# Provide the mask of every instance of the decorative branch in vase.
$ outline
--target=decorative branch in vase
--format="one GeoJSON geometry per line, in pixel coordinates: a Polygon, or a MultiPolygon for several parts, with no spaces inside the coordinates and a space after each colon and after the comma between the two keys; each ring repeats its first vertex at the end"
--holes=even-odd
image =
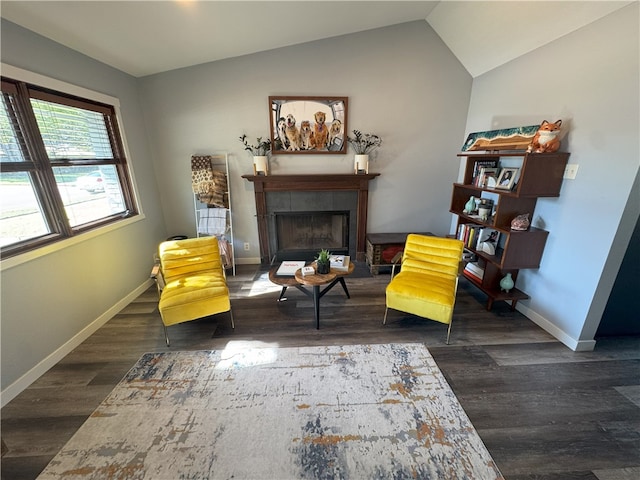
{"type": "Polygon", "coordinates": [[[249,151],[254,156],[268,156],[271,151],[271,141],[268,139],[263,141],[261,136],[256,139],[256,144],[249,144],[246,134],[243,134],[239,139],[243,144],[245,146],[245,150],[249,151]]]}
{"type": "Polygon", "coordinates": [[[361,173],[368,173],[369,154],[382,144],[382,139],[378,135],[365,133],[364,135],[360,130],[353,130],[353,136],[347,136],[347,142],[351,145],[355,152],[354,165],[354,170],[356,174],[361,173]]]}
{"type": "Polygon", "coordinates": [[[354,150],[356,154],[361,155],[369,154],[370,153],[382,144],[382,139],[378,135],[372,134],[364,134],[358,130],[353,130],[353,136],[348,136],[347,140],[354,150]]]}

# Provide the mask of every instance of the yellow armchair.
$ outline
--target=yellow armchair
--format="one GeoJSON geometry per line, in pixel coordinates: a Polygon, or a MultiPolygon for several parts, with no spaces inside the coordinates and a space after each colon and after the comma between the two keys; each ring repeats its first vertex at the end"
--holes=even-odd
{"type": "Polygon", "coordinates": [[[439,237],[410,234],[407,238],[404,249],[401,255],[401,271],[395,276],[395,264],[392,271],[392,278],[386,289],[386,306],[383,324],[386,324],[387,316],[389,308],[437,321],[449,325],[447,335],[446,343],[449,344],[449,340],[458,282],[459,263],[461,259],[463,250],[463,242],[459,240],[439,237]]]}
{"type": "Polygon", "coordinates": [[[152,275],[156,280],[160,296],[159,309],[164,327],[166,344],[169,346],[167,327],[173,325],[228,311],[230,315],[232,328],[235,328],[225,273],[216,236],[177,240],[172,240],[161,243],[158,250],[159,264],[152,275]]]}

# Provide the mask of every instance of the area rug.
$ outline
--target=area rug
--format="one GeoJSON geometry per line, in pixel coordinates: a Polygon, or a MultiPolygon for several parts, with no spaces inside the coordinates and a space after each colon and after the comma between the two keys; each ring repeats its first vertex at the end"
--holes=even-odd
{"type": "Polygon", "coordinates": [[[248,342],[232,342],[222,351],[146,353],[40,475],[39,479],[279,479],[503,479],[497,467],[427,349],[422,344],[390,344],[292,348],[258,347],[248,342]]]}

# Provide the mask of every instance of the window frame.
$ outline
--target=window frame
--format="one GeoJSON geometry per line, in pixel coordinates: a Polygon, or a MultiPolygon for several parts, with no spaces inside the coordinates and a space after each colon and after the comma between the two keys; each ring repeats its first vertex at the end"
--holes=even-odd
{"type": "Polygon", "coordinates": [[[23,254],[31,253],[30,257],[49,252],[52,245],[66,244],[73,239],[94,237],[86,234],[127,225],[134,219],[138,220],[145,217],[140,210],[128,148],[121,126],[120,104],[118,99],[113,97],[4,64],[0,64],[2,69],[2,91],[7,85],[10,92],[16,94],[16,109],[27,152],[24,162],[1,162],[0,166],[4,172],[37,172],[30,175],[34,191],[39,198],[43,215],[47,217],[51,232],[46,234],[2,247],[2,267],[6,264],[5,259],[17,258],[23,254]],[[73,158],[49,158],[30,104],[31,98],[53,102],[103,113],[113,155],[111,159],[73,158]],[[111,165],[115,167],[124,203],[125,211],[73,227],[69,223],[53,170],[58,167],[94,166],[111,165]]]}

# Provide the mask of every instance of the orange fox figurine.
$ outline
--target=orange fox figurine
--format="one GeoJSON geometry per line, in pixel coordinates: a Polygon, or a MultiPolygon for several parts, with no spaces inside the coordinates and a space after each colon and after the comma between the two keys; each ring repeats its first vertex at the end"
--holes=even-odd
{"type": "Polygon", "coordinates": [[[536,133],[527,149],[527,152],[542,153],[552,153],[556,151],[560,148],[560,141],[559,137],[562,121],[561,119],[553,123],[544,120],[536,133]]]}

